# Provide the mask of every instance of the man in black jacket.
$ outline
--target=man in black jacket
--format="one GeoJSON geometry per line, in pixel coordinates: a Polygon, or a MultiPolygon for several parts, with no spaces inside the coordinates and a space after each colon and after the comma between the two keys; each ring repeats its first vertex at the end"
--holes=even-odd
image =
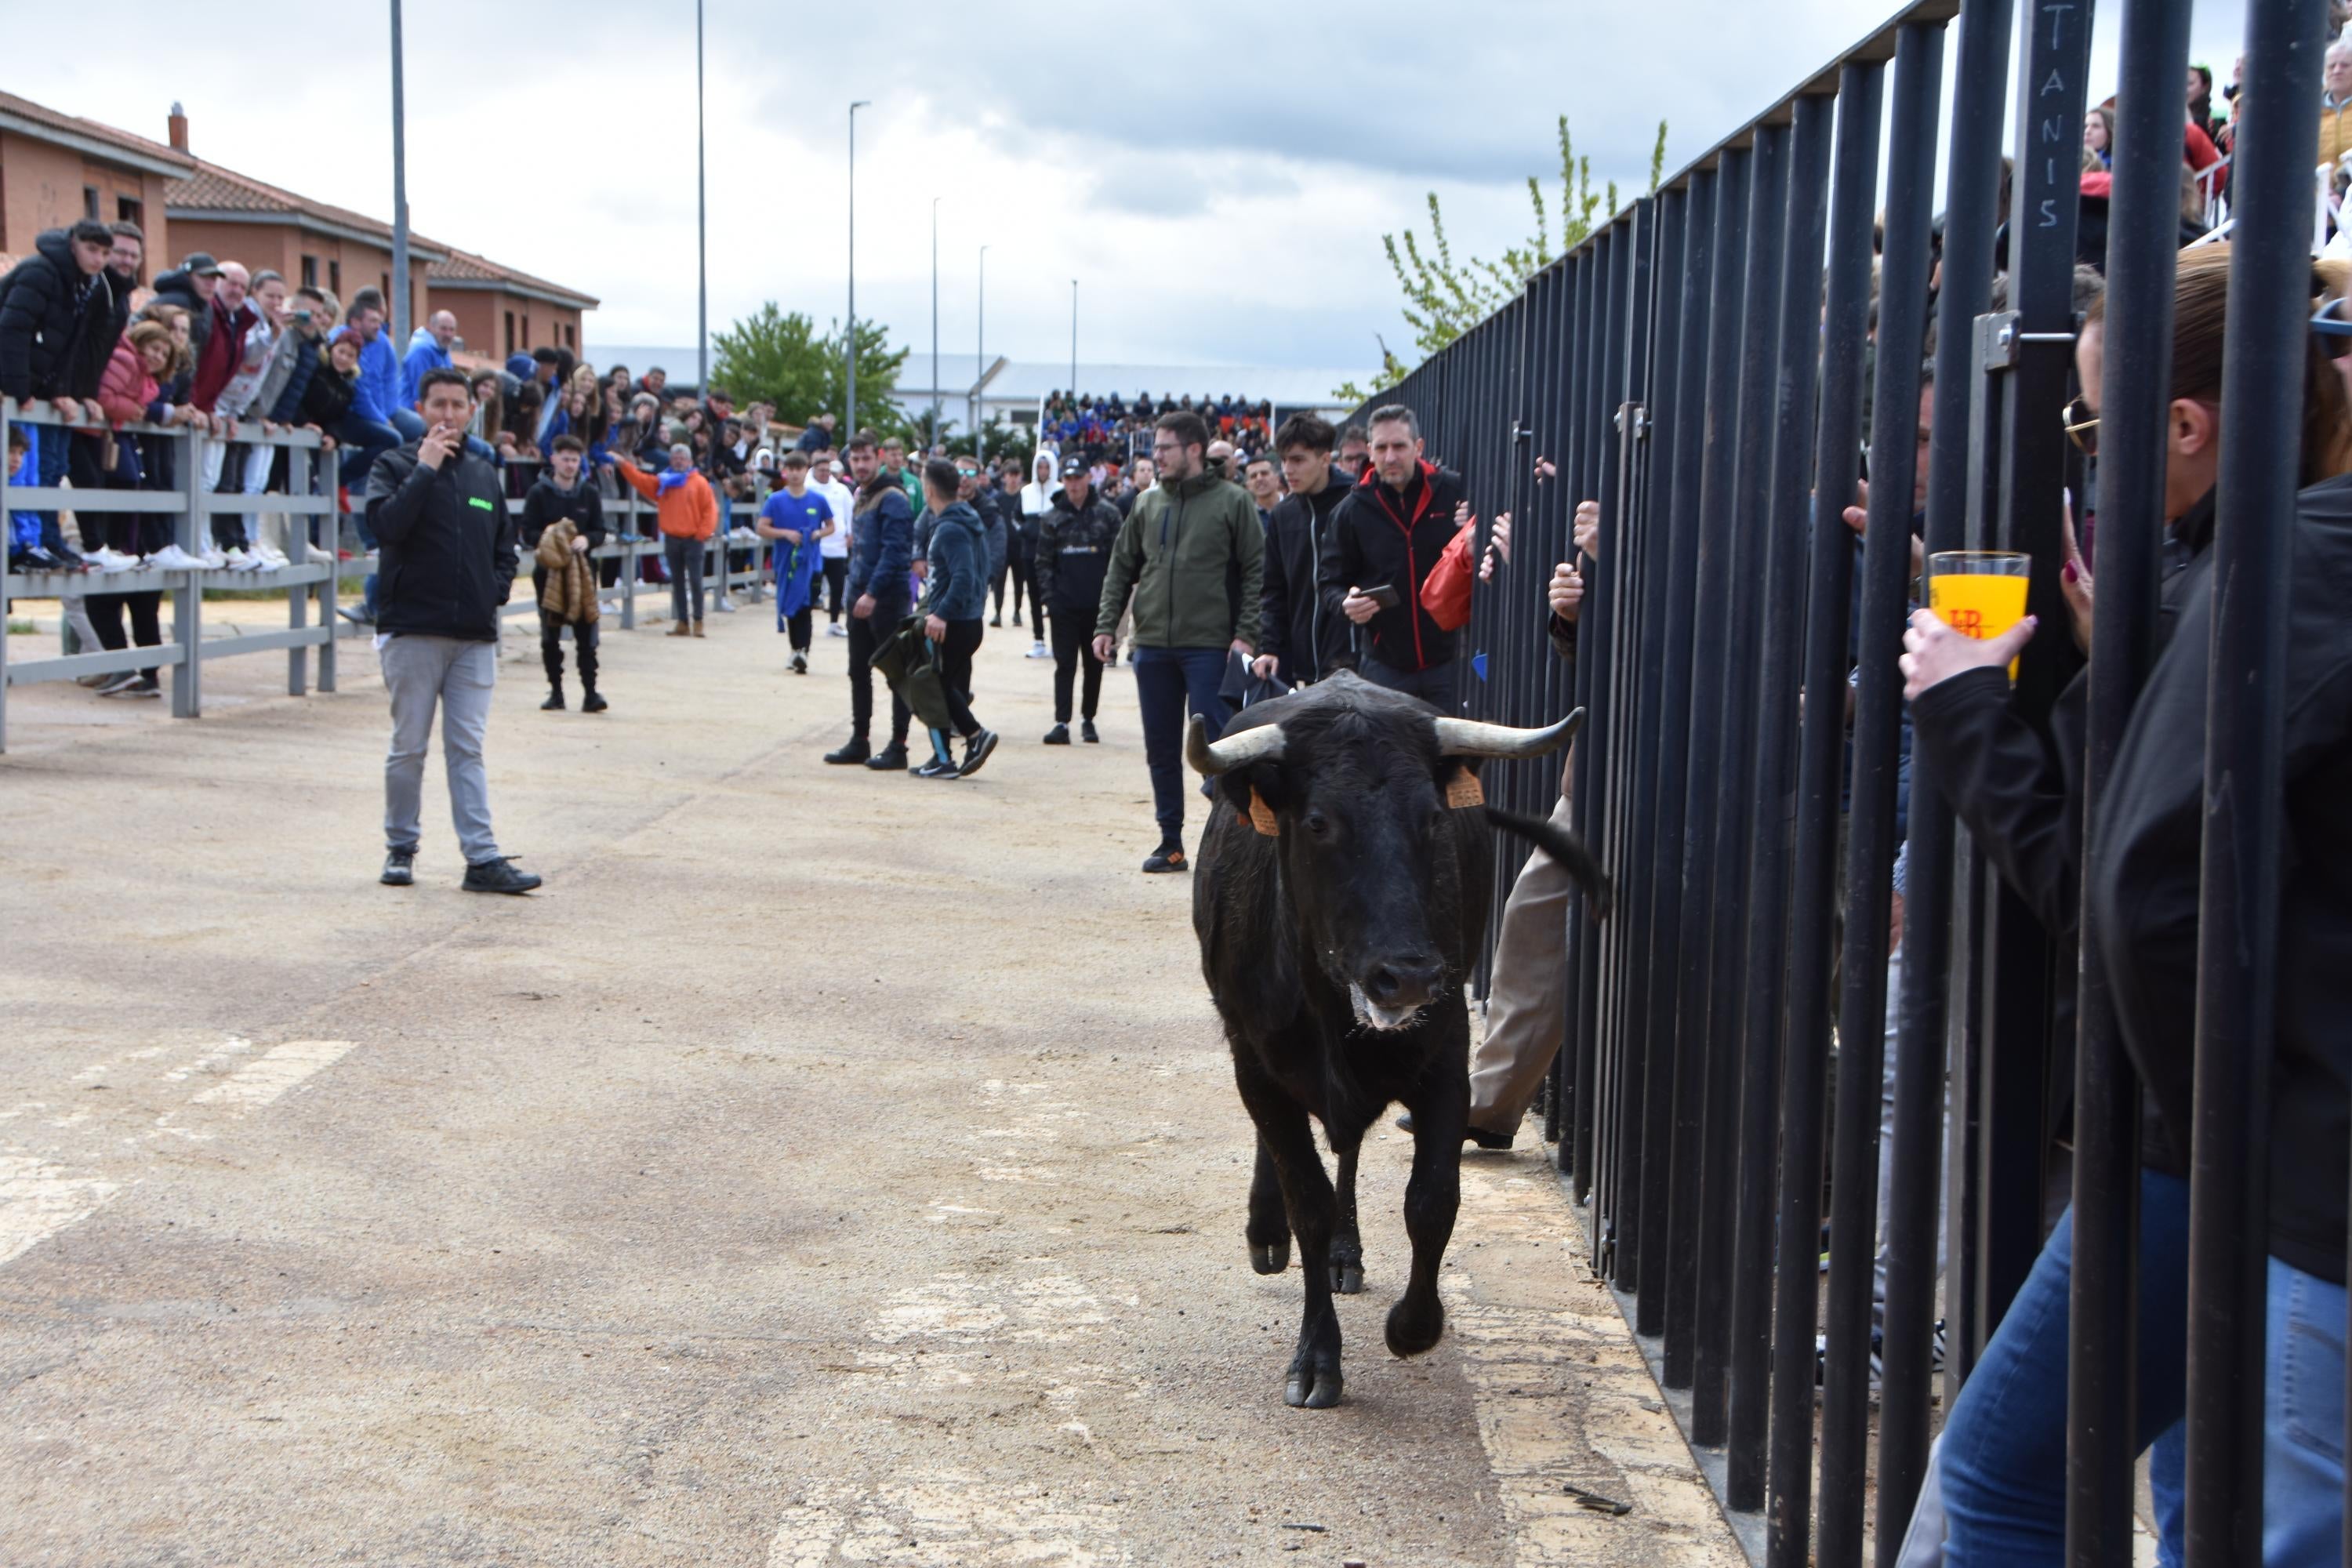
{"type": "Polygon", "coordinates": [[[1325,607],[1353,625],[1358,673],[1375,683],[1447,708],[1454,691],[1455,637],[1439,626],[1420,603],[1422,585],[1459,528],[1465,492],[1461,476],[1424,460],[1416,416],[1401,404],[1375,409],[1370,419],[1370,467],[1336,508],[1317,579],[1325,607]]]}
{"type": "Polygon", "coordinates": [[[1090,644],[1111,550],[1123,522],[1115,508],[1091,490],[1090,469],[1082,459],[1073,458],[1063,467],[1063,483],[1039,525],[1032,613],[1049,622],[1055,669],[1055,723],[1043,739],[1049,745],[1068,745],[1074,680],[1081,659],[1084,665],[1080,733],[1087,743],[1100,741],[1096,722],[1104,665],[1090,644]]]}
{"type": "Polygon", "coordinates": [[[424,763],[436,706],[441,709],[445,762],[455,823],[467,865],[462,887],[471,891],[523,893],[541,883],[499,855],[492,831],[482,745],[495,679],[499,606],[509,598],[515,572],[517,535],[496,467],[465,447],[474,402],[465,373],[438,367],[420,377],[418,411],[427,427],[425,436],[384,454],[371,468],[365,512],[383,552],[376,641],[394,726],[385,773],[387,858],[381,879],[388,885],[410,886],[420,829],[424,763]]]}
{"type": "Polygon", "coordinates": [[[1274,507],[1269,530],[1261,620],[1261,651],[1252,667],[1258,678],[1277,677],[1291,687],[1311,683],[1353,659],[1346,623],[1323,600],[1318,587],[1320,563],[1328,542],[1333,515],[1349,492],[1350,480],[1332,465],[1333,426],[1312,414],[1295,414],[1285,420],[1275,440],[1290,492],[1274,507]]]}
{"type": "MultiPolygon", "coordinates": [[[[48,230],[37,237],[35,252],[0,280],[0,395],[24,401],[47,400],[68,426],[100,417],[93,400],[112,340],[98,349],[96,340],[115,327],[115,300],[105,271],[114,237],[104,223],[85,219],[68,229],[48,230]]],[[[68,472],[69,447],[73,453],[76,486],[94,488],[100,482],[95,437],[72,436],[50,426],[35,437],[38,481],[44,488],[56,486],[68,472]]],[[[55,513],[42,511],[42,547],[55,559],[78,564],[66,552],[55,513]]]]}
{"type": "MultiPolygon", "coordinates": [[[[569,547],[575,555],[586,555],[606,542],[601,497],[594,485],[583,479],[584,442],[568,432],[554,438],[549,466],[525,495],[520,524],[521,548],[537,553],[547,529],[567,520],[574,525],[569,547]]],[[[583,695],[583,711],[603,712],[609,705],[597,690],[598,656],[597,621],[582,615],[577,605],[565,615],[549,603],[547,566],[534,563],[531,579],[541,609],[542,662],[551,689],[542,709],[560,711],[564,706],[562,633],[568,624],[572,628],[583,695]]]]}

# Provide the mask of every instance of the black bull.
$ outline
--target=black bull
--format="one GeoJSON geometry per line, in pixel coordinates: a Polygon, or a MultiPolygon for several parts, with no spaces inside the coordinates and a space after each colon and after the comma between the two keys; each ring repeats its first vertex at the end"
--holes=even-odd
{"type": "Polygon", "coordinates": [[[1204,973],[1232,1048],[1239,1090],[1259,1133],[1246,1229],[1253,1267],[1262,1275],[1287,1268],[1291,1236],[1297,1237],[1305,1279],[1305,1311],[1285,1391],[1287,1404],[1323,1409],[1341,1398],[1340,1330],[1331,1294],[1360,1290],[1363,1268],[1354,1189],[1363,1133],[1394,1100],[1411,1110],[1416,1148],[1403,1210],[1412,1251],[1409,1283],[1386,1319],[1386,1344],[1400,1357],[1428,1350],[1444,1331],[1437,1272],[1458,1211],[1460,1155],[1468,1109],[1468,1013],[1464,984],[1482,947],[1493,877],[1492,830],[1497,826],[1536,841],[1586,888],[1596,919],[1607,910],[1608,884],[1580,842],[1549,825],[1485,806],[1475,772],[1482,757],[1540,755],[1568,743],[1581,711],[1546,730],[1524,731],[1444,718],[1426,704],[1342,674],[1290,696],[1251,707],[1213,744],[1197,719],[1186,750],[1194,768],[1217,781],[1218,798],[1197,864],[1193,911],[1204,973]],[[1337,1191],[1313,1143],[1308,1117],[1318,1119],[1339,1164],[1337,1191]]]}

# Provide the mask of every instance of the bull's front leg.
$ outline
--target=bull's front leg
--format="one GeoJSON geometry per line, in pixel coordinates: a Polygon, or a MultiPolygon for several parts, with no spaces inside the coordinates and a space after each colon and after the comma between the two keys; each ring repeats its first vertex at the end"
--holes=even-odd
{"type": "Polygon", "coordinates": [[[1285,1199],[1271,1152],[1263,1135],[1258,1139],[1255,1169],[1249,1194],[1245,1233],[1253,1270],[1261,1275],[1278,1274],[1287,1269],[1292,1247],[1285,1199]]]}
{"type": "Polygon", "coordinates": [[[1331,1251],[1330,1273],[1332,1289],[1340,1294],[1360,1294],[1363,1286],[1362,1252],[1358,1222],[1357,1194],[1360,1144],[1352,1144],[1338,1152],[1337,1218],[1331,1251]]]}
{"type": "Polygon", "coordinates": [[[1412,1106],[1415,1142],[1413,1167],[1407,1185],[1403,1211],[1412,1249],[1410,1277],[1405,1290],[1387,1316],[1385,1336],[1390,1350],[1398,1356],[1418,1355],[1436,1343],[1444,1331],[1444,1311],[1438,1292],[1438,1275],[1460,1206],[1459,1166],[1466,1121],[1468,1091],[1463,1052],[1448,1052],[1451,1072],[1440,1072],[1417,1104],[1412,1106]]]}
{"type": "Polygon", "coordinates": [[[1262,1150],[1272,1164],[1285,1204],[1290,1230],[1297,1237],[1302,1262],[1305,1300],[1297,1348],[1286,1373],[1285,1397],[1287,1405],[1320,1409],[1338,1405],[1342,1394],[1341,1334],[1330,1289],[1330,1250],[1338,1207],[1333,1189],[1317,1152],[1306,1111],[1282,1089],[1236,1054],[1236,1072],[1243,1098],[1258,1129],[1262,1150]]]}

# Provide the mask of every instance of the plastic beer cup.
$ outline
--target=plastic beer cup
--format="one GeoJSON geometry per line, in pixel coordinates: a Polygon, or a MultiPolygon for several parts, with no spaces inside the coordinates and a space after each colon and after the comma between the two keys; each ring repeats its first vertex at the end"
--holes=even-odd
{"type": "MultiPolygon", "coordinates": [[[[2030,556],[2021,552],[1939,552],[1927,557],[1928,605],[1954,631],[1980,641],[1996,637],[2015,626],[2025,616],[2031,567],[2030,556]]],[[[2018,673],[2018,661],[2012,658],[2009,668],[2012,681],[2018,673]]]]}

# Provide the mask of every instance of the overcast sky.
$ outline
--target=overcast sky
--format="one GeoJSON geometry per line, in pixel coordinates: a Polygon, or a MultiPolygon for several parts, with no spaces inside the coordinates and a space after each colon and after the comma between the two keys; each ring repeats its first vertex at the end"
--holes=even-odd
{"type": "MultiPolygon", "coordinates": [[[[1540,174],[1555,196],[1554,117],[1568,112],[1580,150],[1629,197],[1643,182],[1656,121],[1668,120],[1670,172],[1732,130],[1892,13],[1893,0],[1784,0],[1747,7],[1679,0],[1456,0],[1442,8],[1382,1],[1236,9],[884,2],[814,12],[746,0],[708,0],[711,330],[770,299],[824,321],[845,312],[847,102],[873,100],[858,116],[858,307],[922,354],[930,347],[931,197],[939,195],[940,327],[947,351],[972,352],[977,248],[987,244],[987,350],[1034,360],[1069,353],[1071,279],[1078,278],[1081,359],[1373,368],[1376,333],[1410,353],[1380,236],[1423,222],[1426,192],[1443,195],[1455,255],[1494,253],[1529,232],[1525,176],[1540,174]]],[[[562,5],[407,0],[407,140],[411,218],[417,229],[600,296],[587,344],[692,342],[695,335],[695,62],[692,0],[567,0],[562,5]]],[[[310,7],[298,18],[192,25],[184,4],[117,0],[94,44],[88,16],[70,6],[32,7],[9,21],[10,90],[162,140],[170,102],[185,103],[198,155],[315,197],[390,216],[388,13],[382,4],[310,7]]],[[[2196,16],[2197,55],[2227,79],[2243,0],[2206,0],[2196,16]]],[[[2100,16],[2092,89],[2111,89],[2119,6],[2100,16]]]]}

